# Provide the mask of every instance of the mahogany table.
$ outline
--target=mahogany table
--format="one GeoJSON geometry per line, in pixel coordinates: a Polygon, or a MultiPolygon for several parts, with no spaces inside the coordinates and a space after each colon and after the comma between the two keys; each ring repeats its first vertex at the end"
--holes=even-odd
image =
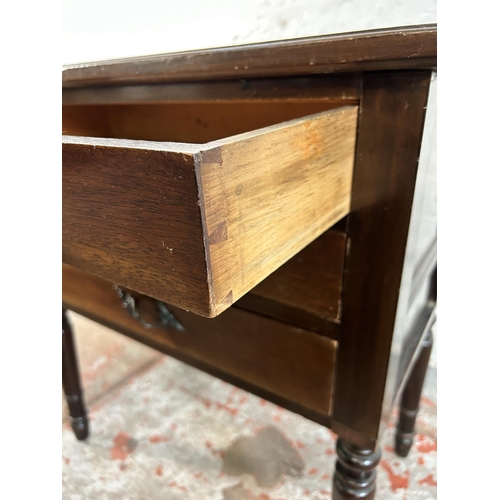
{"type": "Polygon", "coordinates": [[[89,433],[71,330],[64,313],[69,308],[146,344],[322,424],[339,434],[333,498],[374,498],[380,439],[393,407],[401,397],[395,452],[404,457],[410,450],[422,386],[431,349],[436,300],[436,226],[435,189],[436,25],[353,33],[110,61],[63,68],[63,383],[77,439],[86,439],[89,433]]]}

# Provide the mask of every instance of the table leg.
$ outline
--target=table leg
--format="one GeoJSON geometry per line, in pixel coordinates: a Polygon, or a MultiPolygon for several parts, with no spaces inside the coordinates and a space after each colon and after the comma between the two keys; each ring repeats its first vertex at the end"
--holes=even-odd
{"type": "Polygon", "coordinates": [[[395,449],[397,454],[402,457],[407,457],[413,442],[416,418],[418,413],[420,400],[433,342],[432,331],[429,330],[423,342],[420,354],[407,381],[401,398],[399,419],[396,431],[395,444],[395,449]]]}
{"type": "Polygon", "coordinates": [[[375,495],[375,491],[376,467],[381,457],[381,453],[379,447],[375,450],[363,449],[349,443],[341,438],[337,439],[337,458],[335,471],[333,481],[333,500],[363,499],[368,500],[374,499],[375,495]]]}
{"type": "Polygon", "coordinates": [[[71,426],[78,440],[85,440],[89,434],[89,429],[86,409],[84,404],[76,354],[72,329],[67,317],[65,308],[62,311],[62,383],[71,418],[71,426]]]}

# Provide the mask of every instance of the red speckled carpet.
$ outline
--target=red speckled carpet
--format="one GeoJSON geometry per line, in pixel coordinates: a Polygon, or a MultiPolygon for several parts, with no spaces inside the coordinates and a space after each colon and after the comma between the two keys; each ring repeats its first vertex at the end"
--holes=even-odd
{"type": "MultiPolygon", "coordinates": [[[[81,317],[70,313],[78,344],[81,371],[91,423],[91,436],[83,444],[75,439],[69,426],[66,407],[63,401],[63,499],[179,500],[327,500],[331,498],[336,436],[328,429],[157,352],[81,317]],[[253,458],[244,466],[236,467],[227,461],[244,453],[249,450],[253,458]]],[[[377,498],[385,500],[428,500],[437,498],[436,451],[436,366],[434,353],[427,377],[416,429],[417,434],[412,452],[405,460],[395,455],[393,446],[395,413],[382,442],[382,456],[377,479],[377,498]]]]}

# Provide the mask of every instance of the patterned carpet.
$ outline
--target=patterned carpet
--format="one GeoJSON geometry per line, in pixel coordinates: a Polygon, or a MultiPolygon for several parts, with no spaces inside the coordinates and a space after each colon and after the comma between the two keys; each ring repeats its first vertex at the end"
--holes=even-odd
{"type": "MultiPolygon", "coordinates": [[[[336,436],[328,429],[146,347],[77,315],[70,313],[78,345],[82,376],[91,423],[91,435],[85,443],[76,441],[69,426],[66,407],[63,402],[63,499],[181,500],[327,500],[331,498],[336,436]]],[[[436,363],[433,355],[422,398],[414,447],[408,458],[403,459],[395,455],[393,446],[395,413],[382,442],[382,456],[377,479],[377,498],[391,500],[428,500],[437,498],[436,451],[436,363]]]]}

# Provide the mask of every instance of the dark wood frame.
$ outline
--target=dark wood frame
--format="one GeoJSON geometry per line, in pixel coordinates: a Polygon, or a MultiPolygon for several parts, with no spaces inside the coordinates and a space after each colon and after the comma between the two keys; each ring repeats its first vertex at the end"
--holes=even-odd
{"type": "Polygon", "coordinates": [[[67,317],[66,311],[63,307],[62,312],[62,384],[70,415],[71,422],[71,426],[78,440],[85,440],[89,435],[89,426],[86,408],[84,403],[82,386],[78,367],[77,356],[73,332],[69,321],[67,317]]]}
{"type": "Polygon", "coordinates": [[[388,367],[409,227],[428,92],[431,73],[423,72],[371,73],[364,77],[359,120],[356,160],[354,173],[352,206],[347,225],[348,250],[344,272],[341,331],[340,335],[336,398],[333,417],[333,430],[340,430],[349,426],[352,441],[366,448],[373,447],[378,437],[388,367]]]}
{"type": "Polygon", "coordinates": [[[63,88],[72,88],[98,86],[172,82],[179,82],[285,76],[381,70],[422,69],[435,69],[437,65],[437,28],[435,24],[365,31],[245,45],[133,58],[95,63],[91,65],[72,65],[64,68],[62,78],[63,88]]]}
{"type": "MultiPolygon", "coordinates": [[[[411,339],[404,344],[394,334],[399,292],[403,270],[431,75],[437,64],[436,25],[338,35],[98,63],[90,67],[73,66],[63,70],[63,102],[70,104],[125,102],[132,98],[144,103],[159,100],[202,100],[221,99],[225,95],[241,99],[326,98],[321,84],[332,79],[319,74],[350,72],[337,77],[337,94],[348,88],[347,98],[359,103],[359,119],[351,214],[340,224],[347,237],[342,294],[342,318],[332,331],[323,332],[321,320],[314,329],[339,340],[333,413],[329,419],[307,412],[245,383],[158,346],[127,331],[121,332],[137,339],[332,428],[339,435],[338,448],[342,453],[335,477],[334,498],[374,498],[374,468],[380,457],[377,444],[387,422],[388,408],[404,388],[403,400],[414,418],[430,349],[424,339],[433,323],[436,294],[436,274],[420,276],[422,286],[431,281],[431,294],[413,328],[411,339]],[[406,349],[405,369],[394,389],[387,390],[387,377],[392,351],[401,347],[406,349]],[[156,98],[147,93],[153,87],[156,98]]],[[[402,413],[401,433],[411,435],[411,422],[402,413]]],[[[255,301],[243,300],[236,306],[258,309],[255,301]]],[[[409,448],[408,439],[396,449],[403,455],[409,448]]],[[[295,322],[291,313],[288,321],[295,322]]]]}

